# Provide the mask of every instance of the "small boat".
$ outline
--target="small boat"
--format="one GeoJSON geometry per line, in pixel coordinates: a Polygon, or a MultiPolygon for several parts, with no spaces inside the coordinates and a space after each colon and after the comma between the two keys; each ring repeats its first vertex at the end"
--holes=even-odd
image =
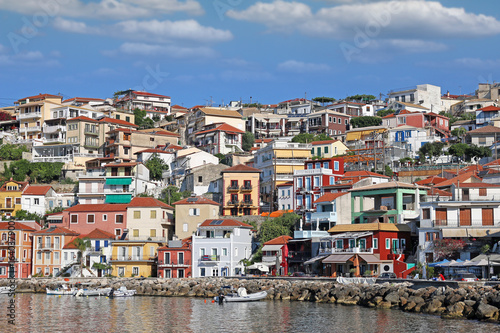
{"type": "Polygon", "coordinates": [[[214,300],[220,304],[223,302],[248,302],[261,300],[267,297],[267,292],[265,291],[261,291],[256,293],[248,294],[247,293],[246,288],[242,287],[238,288],[238,289],[236,294],[232,293],[226,294],[227,295],[222,295],[222,294],[214,298],[214,300]]]}
{"type": "Polygon", "coordinates": [[[66,284],[62,284],[62,285],[52,290],[48,288],[46,288],[46,291],[47,295],[73,295],[77,290],[77,288],[73,287],[69,288],[66,284]]]}
{"type": "Polygon", "coordinates": [[[113,294],[114,297],[128,297],[133,296],[136,294],[136,290],[128,290],[124,285],[117,290],[114,291],[113,294]]]}
{"type": "Polygon", "coordinates": [[[108,288],[88,289],[81,289],[77,290],[74,294],[74,296],[80,297],[81,296],[85,297],[86,296],[110,296],[112,292],[112,288],[108,287],[108,288]]]}
{"type": "Polygon", "coordinates": [[[6,287],[0,287],[0,294],[7,294],[11,292],[11,291],[10,287],[4,286],[6,287]]]}

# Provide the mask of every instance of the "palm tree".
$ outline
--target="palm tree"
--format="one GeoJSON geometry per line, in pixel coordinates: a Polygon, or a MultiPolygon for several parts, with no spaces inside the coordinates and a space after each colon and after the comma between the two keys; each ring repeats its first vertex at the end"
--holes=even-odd
{"type": "Polygon", "coordinates": [[[83,276],[83,268],[84,264],[83,255],[86,250],[91,247],[91,243],[90,238],[87,237],[83,238],[76,238],[72,243],[76,246],[79,251],[80,268],[80,272],[82,278],[83,276]]]}

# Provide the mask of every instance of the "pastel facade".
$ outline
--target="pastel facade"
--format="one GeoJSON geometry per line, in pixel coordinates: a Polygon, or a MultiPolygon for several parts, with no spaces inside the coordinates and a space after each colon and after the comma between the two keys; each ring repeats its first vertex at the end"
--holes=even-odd
{"type": "Polygon", "coordinates": [[[155,276],[157,272],[157,249],[163,245],[159,242],[144,240],[131,241],[123,240],[116,240],[111,242],[112,250],[112,255],[109,262],[112,267],[112,275],[120,277],[127,277],[140,276],[144,277],[155,276]]]}
{"type": "Polygon", "coordinates": [[[16,212],[22,209],[22,194],[27,187],[29,187],[29,182],[21,182],[10,180],[4,183],[0,188],[0,211],[1,215],[7,217],[11,216],[15,216],[16,212]]]}
{"type": "Polygon", "coordinates": [[[259,215],[260,201],[260,197],[259,188],[260,190],[259,178],[261,170],[244,165],[238,165],[226,169],[221,172],[222,176],[222,216],[232,216],[255,215],[259,215]]]}
{"type": "Polygon", "coordinates": [[[220,204],[204,197],[198,196],[190,197],[173,203],[175,210],[175,234],[180,240],[191,236],[196,232],[199,225],[207,219],[215,219],[219,218],[220,210],[220,204]]]}
{"type": "Polygon", "coordinates": [[[192,242],[191,237],[181,240],[173,240],[169,241],[167,246],[158,248],[158,272],[157,276],[163,278],[188,278],[192,277],[192,242]]]}
{"type": "Polygon", "coordinates": [[[331,158],[337,156],[346,154],[348,150],[347,146],[343,142],[339,140],[328,140],[326,141],[320,141],[312,142],[312,147],[311,152],[312,156],[318,156],[322,158],[331,158]]]}
{"type": "Polygon", "coordinates": [[[172,238],[174,231],[174,225],[173,216],[174,208],[156,199],[149,197],[135,197],[127,206],[127,218],[128,238],[130,241],[143,240],[150,240],[160,242],[164,242],[172,238]]]}
{"type": "Polygon", "coordinates": [[[10,264],[12,261],[14,265],[14,270],[13,277],[18,278],[27,278],[31,276],[32,272],[33,256],[32,258],[33,238],[33,233],[41,228],[36,222],[22,221],[24,222],[0,222],[0,278],[7,278],[11,277],[10,264]],[[13,254],[10,253],[13,249],[13,254]]]}

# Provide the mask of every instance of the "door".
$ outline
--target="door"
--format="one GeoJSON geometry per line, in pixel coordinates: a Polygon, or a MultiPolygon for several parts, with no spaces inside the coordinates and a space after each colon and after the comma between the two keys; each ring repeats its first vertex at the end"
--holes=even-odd
{"type": "Polygon", "coordinates": [[[359,239],[359,246],[360,250],[365,250],[366,248],[366,239],[359,239]]]}
{"type": "Polygon", "coordinates": [[[469,208],[461,208],[460,211],[460,226],[471,226],[471,209],[469,208]]]}
{"type": "Polygon", "coordinates": [[[12,208],[12,198],[8,197],[7,199],[6,197],[6,208],[12,208]]]}
{"type": "Polygon", "coordinates": [[[397,239],[393,239],[392,242],[392,247],[393,253],[398,253],[399,249],[399,240],[397,239]]]}
{"type": "Polygon", "coordinates": [[[446,226],[447,224],[447,209],[445,208],[437,208],[435,214],[436,212],[436,216],[435,225],[438,226],[446,226]]]}
{"type": "Polygon", "coordinates": [[[485,226],[492,226],[494,225],[493,212],[493,208],[483,208],[482,211],[482,225],[485,226]]]}
{"type": "Polygon", "coordinates": [[[311,179],[310,177],[306,177],[305,180],[306,189],[307,191],[311,190],[311,179]]]}
{"type": "Polygon", "coordinates": [[[101,241],[97,240],[95,242],[95,251],[100,251],[100,242],[101,241]]]}
{"type": "Polygon", "coordinates": [[[462,200],[465,201],[469,201],[469,189],[462,189],[462,200]]]}

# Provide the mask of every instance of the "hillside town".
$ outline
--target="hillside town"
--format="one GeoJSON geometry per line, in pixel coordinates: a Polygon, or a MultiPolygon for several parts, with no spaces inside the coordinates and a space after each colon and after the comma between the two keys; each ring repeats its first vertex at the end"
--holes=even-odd
{"type": "Polygon", "coordinates": [[[437,263],[470,262],[469,270],[484,279],[500,273],[494,262],[500,260],[500,160],[498,153],[500,126],[500,83],[483,83],[474,93],[454,95],[438,86],[425,84],[391,90],[386,96],[358,95],[339,100],[331,97],[296,98],[271,104],[231,102],[226,105],[199,105],[189,108],[171,104],[171,96],[133,90],[118,91],[108,98],[75,97],[66,99],[59,95],[44,93],[18,99],[12,106],[0,108],[0,173],[3,181],[0,190],[0,279],[9,277],[9,248],[15,247],[15,277],[96,276],[187,278],[257,274],[284,276],[303,273],[318,276],[378,276],[383,273],[394,273],[399,279],[414,276],[437,263]],[[472,264],[486,258],[489,264],[472,264]]]}

